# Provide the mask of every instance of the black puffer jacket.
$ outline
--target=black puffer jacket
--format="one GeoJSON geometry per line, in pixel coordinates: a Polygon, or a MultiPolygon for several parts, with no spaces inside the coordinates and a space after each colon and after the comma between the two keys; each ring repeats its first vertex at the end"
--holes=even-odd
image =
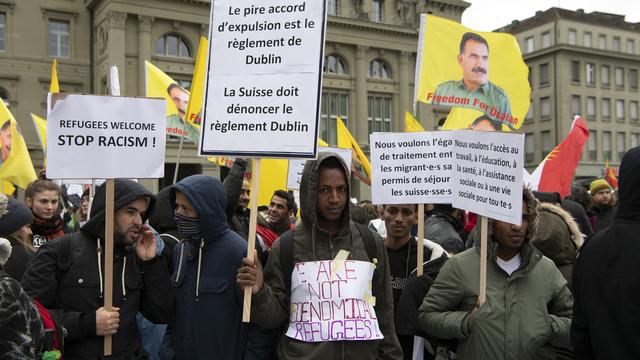
{"type": "MultiPolygon", "coordinates": [[[[98,243],[104,248],[105,194],[105,184],[97,189],[92,208],[90,220],[76,233],[48,242],[41,247],[27,269],[21,282],[28,295],[39,300],[42,305],[52,311],[62,313],[63,325],[66,330],[64,358],[68,360],[77,359],[103,359],[103,337],[96,336],[96,310],[104,305],[102,291],[104,280],[104,252],[99,258],[98,243]],[[69,261],[63,261],[65,253],[70,255],[69,261]]],[[[141,345],[135,315],[141,311],[146,318],[155,323],[167,323],[173,315],[173,294],[166,260],[161,256],[145,262],[138,259],[132,247],[114,246],[113,305],[119,308],[120,320],[118,332],[113,336],[111,359],[136,359],[147,358],[141,345]]],[[[150,198],[149,212],[153,209],[154,201],[153,195],[137,183],[127,180],[115,180],[115,211],[142,197],[150,198]]]]}

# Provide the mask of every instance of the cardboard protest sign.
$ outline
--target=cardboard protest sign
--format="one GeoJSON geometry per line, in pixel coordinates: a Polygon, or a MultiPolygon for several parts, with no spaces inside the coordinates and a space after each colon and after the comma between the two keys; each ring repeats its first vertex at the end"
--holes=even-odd
{"type": "Polygon", "coordinates": [[[463,107],[480,111],[495,120],[515,129],[520,127],[528,110],[531,90],[528,81],[528,68],[522,58],[516,38],[510,34],[472,31],[456,22],[435,16],[423,14],[421,18],[420,38],[416,68],[416,100],[429,104],[451,107],[463,107]]]}
{"type": "Polygon", "coordinates": [[[65,94],[53,94],[49,97],[51,104],[47,124],[48,143],[47,148],[47,175],[54,179],[108,178],[158,178],[164,176],[165,131],[165,100],[161,99],[65,94]]]}
{"type": "Polygon", "coordinates": [[[350,260],[326,260],[321,261],[297,263],[292,274],[290,323],[286,335],[291,338],[307,342],[342,341],[356,341],[382,339],[383,335],[379,328],[376,314],[374,309],[375,299],[372,295],[370,285],[373,275],[374,265],[370,262],[350,260]]]}
{"type": "Polygon", "coordinates": [[[246,0],[213,0],[209,36],[209,50],[206,89],[200,147],[199,154],[262,157],[286,157],[315,158],[317,141],[325,22],[324,1],[307,1],[283,0],[276,2],[258,2],[246,0]]]}
{"type": "MultiPolygon", "coordinates": [[[[300,159],[293,159],[288,161],[287,189],[293,189],[298,190],[300,187],[300,182],[302,174],[306,160],[300,159]]],[[[351,169],[352,159],[352,150],[350,149],[335,148],[329,147],[320,147],[318,151],[325,152],[331,152],[335,153],[341,157],[347,166],[348,169],[351,169]]]]}
{"type": "Polygon", "coordinates": [[[452,175],[453,207],[467,210],[491,218],[519,225],[521,221],[522,202],[524,134],[497,132],[473,131],[456,131],[461,135],[454,140],[454,158],[452,162],[454,169],[452,175]]]}
{"type": "Polygon", "coordinates": [[[434,132],[380,133],[372,133],[370,138],[372,169],[372,203],[379,204],[450,203],[452,198],[451,177],[453,150],[453,137],[457,132],[434,132]]]}

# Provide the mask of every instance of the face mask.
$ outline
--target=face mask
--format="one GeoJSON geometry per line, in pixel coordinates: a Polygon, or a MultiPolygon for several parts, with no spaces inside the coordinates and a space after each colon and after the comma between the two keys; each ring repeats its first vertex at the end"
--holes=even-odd
{"type": "Polygon", "coordinates": [[[190,218],[180,214],[174,211],[174,218],[177,225],[178,231],[182,237],[188,240],[192,240],[197,239],[201,236],[201,231],[200,222],[198,218],[190,218]]]}

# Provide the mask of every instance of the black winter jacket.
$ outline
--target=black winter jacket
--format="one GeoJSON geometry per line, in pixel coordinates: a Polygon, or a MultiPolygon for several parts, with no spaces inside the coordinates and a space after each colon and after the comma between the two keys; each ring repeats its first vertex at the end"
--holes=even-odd
{"type": "MultiPolygon", "coordinates": [[[[102,359],[104,338],[96,335],[96,310],[104,305],[102,290],[104,282],[104,252],[99,253],[97,243],[104,247],[103,241],[105,204],[105,186],[101,185],[96,192],[89,221],[77,232],[49,242],[41,246],[24,274],[22,284],[28,295],[40,301],[43,306],[53,311],[62,313],[63,325],[66,330],[64,356],[65,360],[82,359],[102,359]],[[70,259],[66,264],[59,262],[64,247],[63,242],[70,242],[70,259]]],[[[173,296],[166,260],[161,256],[145,262],[138,259],[132,247],[114,246],[113,306],[119,308],[119,328],[112,341],[112,359],[136,359],[147,358],[141,344],[135,315],[140,312],[153,323],[167,323],[172,317],[173,296]]],[[[153,207],[153,195],[133,181],[115,180],[115,211],[141,197],[150,198],[149,212],[153,207]]]]}

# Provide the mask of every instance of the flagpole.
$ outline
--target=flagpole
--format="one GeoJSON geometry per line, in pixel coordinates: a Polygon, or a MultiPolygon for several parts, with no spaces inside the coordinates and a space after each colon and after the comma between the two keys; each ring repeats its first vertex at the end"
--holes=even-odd
{"type": "Polygon", "coordinates": [[[177,181],[179,166],[180,166],[181,154],[184,140],[184,136],[186,132],[186,129],[185,129],[187,125],[185,121],[182,121],[182,134],[180,134],[180,137],[178,151],[177,156],[174,173],[173,179],[173,183],[174,185],[177,181]]]}

